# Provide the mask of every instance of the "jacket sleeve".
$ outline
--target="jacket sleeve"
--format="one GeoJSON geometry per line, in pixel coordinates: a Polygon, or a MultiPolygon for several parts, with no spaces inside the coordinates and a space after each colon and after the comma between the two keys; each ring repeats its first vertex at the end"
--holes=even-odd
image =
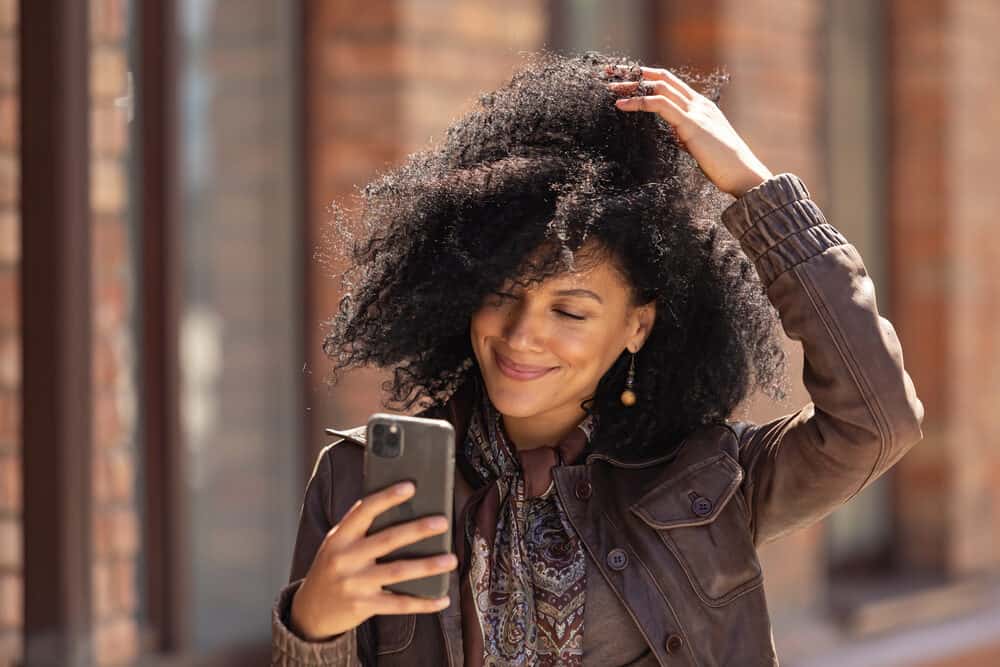
{"type": "Polygon", "coordinates": [[[796,412],[763,424],[741,424],[738,455],[745,472],[743,492],[749,503],[752,535],[756,546],[818,521],[868,486],[922,439],[923,406],[904,367],[900,344],[892,324],[878,313],[873,283],[857,250],[825,218],[798,177],[784,172],[747,191],[723,212],[722,221],[753,262],[767,294],[778,313],[786,335],[802,343],[804,358],[803,381],[812,401],[796,412]]]}
{"type": "Polygon", "coordinates": [[[272,610],[272,666],[289,667],[357,667],[361,665],[357,651],[357,630],[353,629],[324,641],[312,642],[299,637],[292,629],[289,621],[292,600],[303,580],[323,539],[333,524],[327,510],[331,507],[332,481],[331,445],[325,448],[318,457],[305,492],[293,555],[289,583],[280,592],[272,610]]]}

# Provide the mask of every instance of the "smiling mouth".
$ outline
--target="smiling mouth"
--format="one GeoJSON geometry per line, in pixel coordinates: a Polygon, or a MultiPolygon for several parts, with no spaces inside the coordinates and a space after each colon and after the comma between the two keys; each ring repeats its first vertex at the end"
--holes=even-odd
{"type": "Polygon", "coordinates": [[[532,380],[541,377],[554,370],[559,367],[542,367],[518,365],[509,360],[498,352],[494,350],[494,358],[497,366],[504,375],[513,379],[522,380],[532,380]]]}

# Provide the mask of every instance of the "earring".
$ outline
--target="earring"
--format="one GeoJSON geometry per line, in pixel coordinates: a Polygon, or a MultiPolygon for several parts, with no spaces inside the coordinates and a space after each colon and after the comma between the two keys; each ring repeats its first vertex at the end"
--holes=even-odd
{"type": "Polygon", "coordinates": [[[624,406],[628,407],[632,406],[636,403],[637,399],[634,389],[635,375],[635,353],[633,352],[631,357],[630,364],[625,385],[625,388],[620,397],[620,401],[624,406]]]}

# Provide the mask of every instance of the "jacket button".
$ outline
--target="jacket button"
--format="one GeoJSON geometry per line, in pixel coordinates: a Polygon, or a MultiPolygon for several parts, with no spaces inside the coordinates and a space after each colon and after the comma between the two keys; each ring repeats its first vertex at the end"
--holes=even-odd
{"type": "Polygon", "coordinates": [[[592,486],[590,482],[586,480],[579,480],[575,487],[575,495],[578,499],[585,500],[589,499],[592,494],[592,486]]]}
{"type": "Polygon", "coordinates": [[[683,639],[679,635],[673,634],[667,638],[665,646],[668,653],[674,653],[678,651],[682,648],[683,644],[683,639]]]}
{"type": "Polygon", "coordinates": [[[621,548],[613,548],[608,554],[606,560],[607,565],[612,569],[618,571],[622,570],[628,565],[628,556],[626,551],[621,548]]]}
{"type": "Polygon", "coordinates": [[[699,495],[692,503],[692,510],[695,515],[702,517],[709,515],[713,508],[713,504],[710,499],[699,495]]]}

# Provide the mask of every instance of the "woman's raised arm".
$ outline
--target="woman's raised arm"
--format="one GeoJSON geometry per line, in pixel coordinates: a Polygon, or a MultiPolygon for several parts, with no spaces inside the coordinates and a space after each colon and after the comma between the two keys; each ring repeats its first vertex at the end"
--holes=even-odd
{"type": "Polygon", "coordinates": [[[856,248],[828,223],[799,178],[784,172],[749,190],[723,212],[722,221],[754,263],[771,303],[776,307],[786,334],[803,345],[804,361],[803,381],[812,401],[797,412],[763,424],[740,424],[740,461],[746,472],[743,489],[751,510],[751,526],[755,544],[761,544],[819,520],[873,482],[922,438],[923,406],[904,367],[901,347],[892,324],[877,312],[874,285],[856,248]]]}

